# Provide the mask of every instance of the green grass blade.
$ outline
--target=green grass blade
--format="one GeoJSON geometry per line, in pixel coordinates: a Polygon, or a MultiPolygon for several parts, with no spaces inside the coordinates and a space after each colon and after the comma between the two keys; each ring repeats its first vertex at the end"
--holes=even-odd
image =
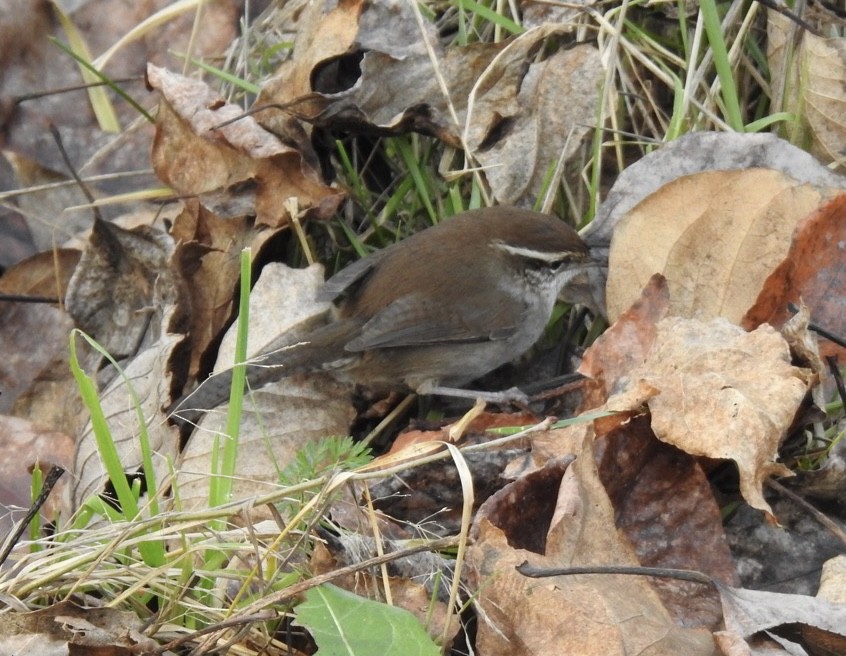
{"type": "Polygon", "coordinates": [[[467,11],[473,13],[481,19],[489,22],[515,35],[522,34],[525,30],[523,27],[512,20],[498,13],[492,9],[472,0],[457,0],[457,6],[460,11],[467,11]]]}
{"type": "Polygon", "coordinates": [[[392,140],[400,155],[414,182],[418,197],[422,202],[429,216],[432,223],[437,223],[438,217],[431,200],[431,185],[427,183],[422,167],[410,143],[408,138],[403,138],[397,137],[392,140]]]}
{"type": "Polygon", "coordinates": [[[742,117],[742,113],[738,97],[734,71],[728,56],[728,51],[722,30],[718,11],[714,0],[701,0],[700,7],[703,17],[706,35],[711,48],[718,77],[720,81],[721,93],[726,121],[737,132],[745,132],[742,117]]]}
{"type": "Polygon", "coordinates": [[[260,86],[247,81],[237,76],[231,74],[221,69],[197,59],[191,59],[192,64],[214,75],[220,79],[229,83],[249,93],[258,95],[261,90],[260,86]]]}
{"type": "MultiPolygon", "coordinates": [[[[249,327],[249,305],[251,281],[251,249],[245,248],[241,253],[241,277],[238,326],[236,335],[235,362],[232,371],[229,405],[225,435],[216,435],[212,449],[212,475],[209,492],[209,502],[212,507],[223,505],[231,499],[232,485],[237,463],[237,454],[246,378],[247,342],[249,327]]],[[[223,523],[219,522],[217,527],[222,527],[223,523]]]]}
{"type": "Polygon", "coordinates": [[[779,112],[767,116],[747,124],[745,128],[747,132],[759,132],[764,130],[777,123],[782,122],[789,123],[795,121],[797,117],[793,113],[787,112],[779,112]]]}
{"type": "MultiPolygon", "coordinates": [[[[131,489],[102,408],[94,381],[81,369],[76,350],[76,337],[81,336],[101,352],[106,353],[92,338],[75,328],[70,334],[70,366],[84,402],[89,411],[92,430],[96,445],[107,474],[115,490],[122,511],[117,517],[131,521],[141,516],[136,496],[131,489]]],[[[164,545],[157,540],[140,544],[139,549],[145,562],[152,566],[160,566],[164,561],[164,545]]],[[[130,392],[139,415],[142,434],[146,431],[146,425],[140,412],[140,405],[136,395],[130,386],[130,392]]],[[[153,467],[148,442],[145,438],[142,442],[142,450],[146,444],[147,455],[143,461],[153,467]]],[[[156,495],[155,478],[148,478],[154,487],[148,489],[151,498],[156,495]]],[[[116,516],[110,514],[111,519],[116,516]]]]}
{"type": "MultiPolygon", "coordinates": [[[[90,72],[94,77],[93,81],[101,81],[116,93],[141,114],[149,123],[154,123],[155,119],[138,103],[109,78],[103,74],[93,66],[86,60],[82,58],[69,47],[53,37],[49,37],[52,42],[76,60],[80,66],[90,72]]],[[[95,87],[91,89],[96,89],[104,93],[103,87],[95,87]]],[[[119,125],[116,131],[120,131],[119,125]]]]}

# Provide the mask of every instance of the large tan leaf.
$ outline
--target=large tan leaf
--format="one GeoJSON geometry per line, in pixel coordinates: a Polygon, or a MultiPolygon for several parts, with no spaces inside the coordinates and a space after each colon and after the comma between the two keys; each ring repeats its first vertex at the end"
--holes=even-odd
{"type": "Polygon", "coordinates": [[[662,273],[668,281],[670,292],[670,314],[707,319],[720,316],[738,323],[755,300],[765,280],[786,255],[795,224],[833,194],[832,190],[799,183],[779,172],[767,168],[731,171],[710,171],[682,177],[662,187],[627,213],[616,227],[611,247],[607,293],[609,318],[613,321],[639,297],[641,290],[653,274],[662,273]]]}
{"type": "Polygon", "coordinates": [[[832,172],[808,153],[773,134],[759,133],[733,133],[704,131],[686,134],[660,147],[628,167],[619,175],[598,211],[596,217],[582,233],[595,259],[607,262],[609,246],[617,224],[639,204],[666,185],[682,177],[708,171],[727,171],[763,168],[779,171],[799,182],[809,184],[817,188],[832,188],[843,189],[846,185],[846,179],[832,172]]]}

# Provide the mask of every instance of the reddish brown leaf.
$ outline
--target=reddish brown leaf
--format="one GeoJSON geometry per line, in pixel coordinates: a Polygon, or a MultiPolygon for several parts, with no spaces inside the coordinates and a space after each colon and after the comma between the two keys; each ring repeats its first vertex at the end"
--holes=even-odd
{"type": "Polygon", "coordinates": [[[215,343],[221,332],[231,319],[233,311],[233,302],[240,274],[240,254],[243,248],[250,246],[255,254],[260,253],[261,247],[271,235],[271,231],[258,231],[248,216],[221,218],[196,201],[186,201],[184,210],[175,220],[171,233],[178,243],[176,258],[190,298],[190,318],[191,352],[189,368],[190,375],[197,375],[202,360],[210,344],[215,343]]]}
{"type": "Polygon", "coordinates": [[[580,411],[585,411],[603,405],[612,391],[631,370],[643,362],[655,339],[657,322],[666,315],[669,304],[669,292],[666,281],[661,275],[655,274],[641,293],[641,297],[608,328],[591,346],[585,353],[578,371],[596,382],[591,394],[585,394],[580,411]]]}
{"type": "MultiPolygon", "coordinates": [[[[597,441],[595,449],[600,477],[615,508],[615,522],[633,545],[641,564],[645,566],[697,570],[735,586],[739,582],[723,530],[721,514],[705,475],[693,457],[658,441],[653,434],[646,414],[632,420],[597,441]]],[[[658,579],[654,583],[663,600],[679,623],[685,626],[704,625],[716,629],[722,620],[718,596],[711,587],[670,579],[658,579]]]]}
{"type": "MultiPolygon", "coordinates": [[[[766,280],[758,297],[743,319],[744,328],[751,329],[765,322],[780,328],[792,314],[788,309],[789,302],[799,306],[803,301],[811,313],[811,320],[836,335],[846,336],[846,252],[842,246],[846,241],[846,194],[837,197],[808,216],[798,225],[790,248],[784,259],[766,280]]],[[[820,355],[835,355],[842,359],[846,356],[846,350],[827,340],[820,339],[820,355]]]]}

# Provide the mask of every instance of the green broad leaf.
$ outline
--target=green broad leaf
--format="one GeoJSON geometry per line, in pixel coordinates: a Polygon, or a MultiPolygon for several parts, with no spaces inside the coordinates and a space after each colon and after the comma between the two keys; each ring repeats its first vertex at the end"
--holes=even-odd
{"type": "Polygon", "coordinates": [[[304,602],[296,607],[296,623],[309,631],[318,645],[317,656],[393,656],[400,653],[406,656],[439,656],[441,652],[412,613],[400,608],[369,600],[329,584],[324,584],[306,592],[304,602]]]}

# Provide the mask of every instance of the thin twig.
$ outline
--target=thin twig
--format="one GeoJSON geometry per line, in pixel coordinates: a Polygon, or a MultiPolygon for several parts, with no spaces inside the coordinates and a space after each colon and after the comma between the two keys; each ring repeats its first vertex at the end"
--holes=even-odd
{"type": "MultiPolygon", "coordinates": [[[[54,95],[88,89],[101,86],[109,86],[109,82],[101,80],[88,83],[63,87],[20,95],[14,98],[14,103],[17,104],[26,101],[54,95]]],[[[121,84],[138,81],[144,81],[144,76],[137,76],[115,79],[111,81],[115,84],[121,84]]]]}
{"type": "Polygon", "coordinates": [[[98,208],[95,204],[95,199],[89,188],[80,177],[67,152],[64,147],[62,139],[58,129],[52,122],[49,127],[50,131],[53,136],[62,158],[71,175],[88,201],[92,204],[92,211],[96,220],[102,220],[102,216],[98,208]]]}
{"type": "Polygon", "coordinates": [[[705,585],[716,586],[716,581],[711,577],[701,572],[690,570],[663,568],[624,566],[597,566],[558,568],[544,568],[530,565],[525,561],[516,567],[518,573],[531,578],[542,578],[560,576],[586,574],[618,574],[669,578],[699,583],[705,585]]]}
{"type": "MultiPolygon", "coordinates": [[[[846,339],[835,334],[812,322],[808,322],[808,329],[814,332],[840,346],[846,348],[846,339]]],[[[788,310],[795,315],[798,311],[798,307],[792,303],[788,303],[788,310]]]]}
{"type": "Polygon", "coordinates": [[[32,303],[53,304],[57,304],[61,302],[60,299],[53,297],[49,297],[29,295],[11,294],[0,294],[0,302],[32,303]]]}
{"type": "Polygon", "coordinates": [[[40,493],[26,514],[17,524],[15,528],[7,538],[0,554],[0,566],[4,563],[31,521],[37,515],[49,496],[54,486],[65,471],[63,468],[57,465],[53,465],[45,477],[40,493]]]}
{"type": "Polygon", "coordinates": [[[768,480],[767,485],[772,489],[787,497],[799,505],[808,512],[823,526],[833,535],[846,545],[846,532],[835,522],[815,507],[802,497],[778,482],[774,480],[768,480]]]}

